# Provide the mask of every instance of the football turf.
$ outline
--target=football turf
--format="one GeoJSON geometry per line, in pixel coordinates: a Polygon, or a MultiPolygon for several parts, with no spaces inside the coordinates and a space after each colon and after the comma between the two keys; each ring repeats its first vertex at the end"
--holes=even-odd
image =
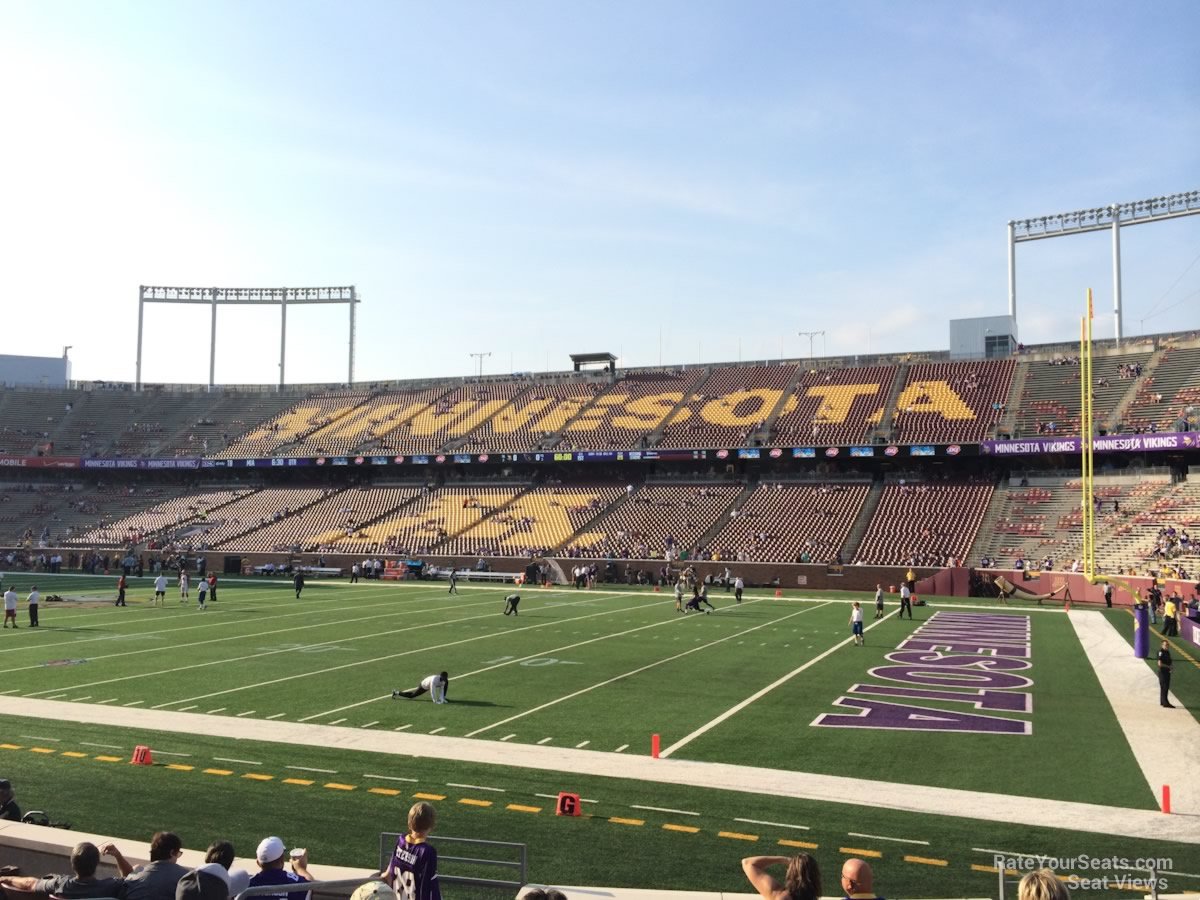
{"type": "MultiPolygon", "coordinates": [[[[870,619],[864,648],[848,643],[849,594],[749,592],[740,606],[723,590],[712,593],[717,613],[678,615],[669,594],[638,590],[523,589],[519,616],[501,615],[506,588],[469,586],[450,596],[444,583],[310,582],[299,601],[287,581],[223,579],[218,602],[205,612],[180,604],[174,587],[163,608],[150,607],[151,581],[145,578],[128,591],[130,606],[42,604],[42,628],[0,632],[0,692],[16,696],[239,717],[646,754],[653,733],[680,758],[1150,809],[1156,804],[1066,617],[1057,609],[934,599],[912,621],[870,619]],[[814,727],[819,715],[849,711],[833,704],[938,609],[1029,618],[1032,712],[1006,715],[1032,723],[1030,734],[969,734],[814,727]],[[444,668],[451,674],[450,704],[391,699],[391,691],[444,668]]],[[[993,894],[995,876],[981,847],[1020,851],[1175,855],[1183,871],[1200,871],[1194,848],[877,810],[868,795],[848,798],[844,807],[719,791],[431,760],[400,760],[331,749],[261,745],[203,736],[133,734],[123,729],[0,718],[0,776],[20,779],[22,800],[52,792],[51,814],[87,829],[138,838],[160,827],[177,827],[193,847],[225,833],[245,847],[292,822],[320,861],[370,866],[379,831],[397,829],[414,792],[444,796],[442,834],[529,842],[535,880],[654,887],[743,889],[736,859],[752,853],[791,852],[813,843],[830,871],[843,849],[877,851],[886,865],[885,892],[949,896],[993,894]],[[564,788],[595,800],[582,822],[554,818],[548,795],[564,788]],[[123,764],[135,743],[147,743],[209,763],[162,756],[150,770],[123,764]],[[331,771],[318,775],[287,781],[290,765],[331,771]],[[501,786],[502,796],[447,785],[501,786]],[[119,825],[112,818],[114,796],[121,796],[119,825]],[[321,787],[335,777],[352,789],[321,787]],[[388,774],[418,783],[365,778],[388,774]]],[[[111,597],[114,580],[25,575],[6,578],[22,596],[35,579],[44,595],[111,597]]],[[[1189,672],[1175,682],[1186,704],[1195,704],[1189,672]]]]}
{"type": "MultiPolygon", "coordinates": [[[[1168,840],[1150,841],[871,808],[868,789],[837,804],[638,781],[341,750],[0,716],[5,738],[0,743],[0,770],[16,784],[26,809],[35,804],[80,830],[144,841],[157,829],[177,830],[188,847],[203,847],[216,838],[229,839],[246,856],[265,834],[280,834],[289,846],[306,846],[314,863],[376,867],[380,833],[402,830],[407,809],[417,799],[429,799],[438,809],[437,835],[523,842],[529,846],[530,882],[747,892],[738,862],[745,855],[812,853],[824,868],[826,895],[835,890],[842,857],[867,857],[875,868],[879,890],[889,896],[980,897],[996,895],[995,850],[1059,858],[1166,858],[1180,874],[1164,873],[1171,892],[1200,887],[1200,849],[1168,840]],[[584,800],[581,818],[554,816],[554,797],[561,789],[579,793],[584,800]],[[154,746],[157,754],[153,766],[130,766],[128,757],[137,742],[154,746]]],[[[1074,896],[1139,896],[1143,890],[1111,890],[1072,892],[1074,896]]],[[[469,870],[446,863],[445,873],[469,874],[469,870]]],[[[1060,874],[1089,875],[1086,870],[1060,867],[1060,874]]]]}

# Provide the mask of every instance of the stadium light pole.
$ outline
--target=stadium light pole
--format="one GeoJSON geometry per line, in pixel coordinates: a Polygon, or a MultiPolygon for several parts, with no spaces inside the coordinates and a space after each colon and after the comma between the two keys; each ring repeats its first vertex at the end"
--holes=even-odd
{"type": "Polygon", "coordinates": [[[1200,214],[1200,192],[1195,190],[1136,201],[1111,204],[1107,206],[1012,221],[1008,225],[1009,315],[1016,319],[1016,243],[1111,229],[1113,262],[1114,334],[1118,345],[1123,336],[1120,242],[1120,228],[1133,225],[1200,214]]]}
{"type": "Polygon", "coordinates": [[[801,331],[797,333],[801,337],[808,337],[810,344],[810,354],[809,358],[810,364],[814,361],[813,343],[816,336],[825,336],[825,331],[821,330],[817,331],[801,331]]]}
{"type": "Polygon", "coordinates": [[[488,352],[471,352],[469,355],[475,358],[477,362],[477,377],[482,377],[483,359],[492,355],[490,351],[488,352]]]}
{"type": "Polygon", "coordinates": [[[211,307],[209,390],[215,390],[215,355],[217,307],[223,305],[248,305],[252,306],[279,305],[281,309],[281,327],[279,373],[279,387],[283,389],[285,382],[286,343],[286,315],[288,305],[333,304],[347,304],[350,308],[348,384],[352,386],[354,379],[355,339],[355,307],[361,300],[354,286],[341,287],[267,288],[205,288],[140,285],[138,301],[138,326],[135,380],[135,390],[142,390],[142,359],[144,327],[144,309],[146,303],[189,304],[205,304],[211,307]]]}

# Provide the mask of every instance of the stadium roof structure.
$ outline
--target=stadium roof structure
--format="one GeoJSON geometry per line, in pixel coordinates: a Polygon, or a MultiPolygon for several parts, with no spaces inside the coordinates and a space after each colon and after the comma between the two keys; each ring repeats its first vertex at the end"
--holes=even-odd
{"type": "Polygon", "coordinates": [[[615,368],[617,357],[610,353],[606,352],[597,352],[595,353],[586,353],[570,354],[570,359],[572,360],[574,371],[582,371],[585,366],[592,365],[600,365],[608,367],[615,368]]]}

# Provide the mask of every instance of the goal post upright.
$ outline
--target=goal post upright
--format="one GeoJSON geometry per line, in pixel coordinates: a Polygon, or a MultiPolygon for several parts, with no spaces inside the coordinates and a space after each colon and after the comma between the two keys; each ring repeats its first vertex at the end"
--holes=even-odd
{"type": "Polygon", "coordinates": [[[286,369],[287,307],[293,305],[344,304],[349,306],[349,347],[348,386],[354,382],[355,340],[355,307],[361,300],[354,286],[335,287],[269,288],[207,288],[152,286],[140,285],[138,299],[138,326],[135,377],[135,391],[143,390],[142,366],[143,358],[144,308],[146,303],[187,304],[203,304],[211,307],[209,370],[208,390],[215,390],[216,329],[218,306],[229,305],[266,306],[277,305],[281,307],[279,371],[278,387],[281,391],[285,386],[286,369]]]}

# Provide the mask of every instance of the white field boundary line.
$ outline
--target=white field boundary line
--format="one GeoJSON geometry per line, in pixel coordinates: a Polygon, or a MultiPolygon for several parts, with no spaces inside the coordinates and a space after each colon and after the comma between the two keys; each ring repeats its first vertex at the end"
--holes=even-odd
{"type": "MultiPolygon", "coordinates": [[[[350,625],[382,619],[394,619],[396,615],[395,607],[388,603],[389,611],[368,616],[335,620],[331,622],[308,622],[270,631],[253,631],[186,643],[186,649],[217,643],[225,643],[242,639],[258,639],[269,636],[303,631],[313,628],[326,628],[333,626],[350,625]]],[[[136,655],[151,653],[178,652],[181,647],[168,645],[152,647],[87,657],[89,662],[94,662],[136,655]]],[[[44,668],[44,662],[30,665],[0,669],[0,675],[44,668]]],[[[428,627],[483,617],[462,617],[430,623],[423,627],[428,627]]],[[[249,622],[237,620],[229,620],[224,623],[226,627],[244,629],[249,622]]],[[[318,647],[341,643],[337,639],[315,643],[308,647],[318,647]]],[[[268,652],[289,652],[298,648],[290,647],[268,652]]],[[[344,638],[345,641],[361,639],[372,635],[344,638]]],[[[492,604],[480,602],[469,606],[489,606],[492,604]]],[[[184,629],[166,629],[164,633],[170,633],[184,629]]],[[[145,634],[129,635],[129,638],[140,638],[145,634]]],[[[36,692],[28,696],[36,696],[42,692],[36,692]]],[[[255,657],[242,657],[238,659],[246,659],[255,657]]],[[[429,610],[433,612],[441,612],[441,610],[429,610]]]]}
{"type": "MultiPolygon", "coordinates": [[[[613,638],[622,636],[649,629],[667,626],[688,620],[676,616],[668,619],[614,633],[603,635],[567,645],[541,650],[525,656],[510,659],[455,676],[456,681],[508,666],[519,664],[523,662],[613,638]]],[[[307,716],[296,721],[304,722],[383,700],[391,697],[391,693],[377,696],[307,716]]],[[[630,606],[627,610],[639,609],[630,606]]],[[[493,725],[486,728],[497,727],[493,725]]]]}
{"type": "MultiPolygon", "coordinates": [[[[660,757],[669,757],[676,751],[738,713],[775,689],[842,648],[853,642],[855,636],[851,635],[770,684],[761,689],[660,752],[660,757]]],[[[897,608],[869,626],[864,631],[870,631],[899,612],[897,608]]]]}
{"type": "MultiPolygon", "coordinates": [[[[492,729],[502,726],[565,701],[570,700],[589,692],[656,667],[709,648],[763,628],[776,625],[784,621],[817,609],[822,607],[814,606],[790,614],[743,630],[692,648],[672,656],[663,658],[635,669],[620,674],[501,720],[467,733],[465,737],[470,738],[492,729]]],[[[676,617],[667,622],[687,620],[676,617]]]]}
{"type": "MultiPolygon", "coordinates": [[[[130,640],[160,634],[176,634],[192,630],[240,626],[245,626],[248,622],[222,619],[206,619],[207,624],[199,623],[147,631],[131,631],[123,633],[81,638],[53,643],[45,643],[0,649],[0,653],[26,652],[32,650],[42,650],[60,647],[76,647],[80,644],[97,641],[130,640]]],[[[312,617],[314,610],[310,609],[279,615],[275,609],[264,608],[264,618],[269,617],[274,621],[290,618],[312,617]]],[[[395,598],[390,598],[385,601],[355,607],[356,610],[367,610],[384,606],[395,613],[395,598]]],[[[444,605],[431,605],[427,608],[405,610],[412,612],[446,612],[444,605]]],[[[101,623],[93,626],[72,627],[73,632],[90,631],[109,626],[101,623]]],[[[122,613],[126,623],[135,625],[150,624],[147,619],[133,620],[122,613]]],[[[345,606],[318,611],[345,614],[345,606]]],[[[95,610],[80,614],[92,621],[98,614],[95,610]]],[[[47,623],[53,630],[43,633],[54,634],[53,627],[59,624],[61,618],[47,623]]],[[[415,603],[426,599],[433,600],[438,595],[427,597],[416,597],[415,603]]],[[[21,669],[7,669],[0,672],[18,671],[21,669]]],[[[484,605],[483,600],[470,606],[484,605]]],[[[335,625],[342,620],[334,620],[335,625]]],[[[330,601],[319,601],[323,604],[330,601]]]]}
{"type": "MultiPolygon", "coordinates": [[[[442,649],[481,640],[509,637],[513,631],[491,633],[435,645],[423,646],[396,653],[295,674],[200,695],[157,704],[149,708],[160,709],[178,704],[187,703],[289,681],[328,673],[403,657],[411,654],[442,649]]],[[[584,619],[648,608],[645,603],[640,607],[621,607],[614,610],[521,627],[519,631],[529,631],[540,628],[554,627],[584,619]]],[[[445,622],[375,633],[328,643],[339,643],[391,635],[434,627],[445,622]]],[[[194,664],[160,672],[143,674],[167,674],[183,670],[239,661],[235,659],[194,664]]],[[[468,621],[473,619],[493,617],[494,613],[464,618],[454,621],[468,621]]],[[[288,650],[269,652],[241,658],[251,659],[288,650]]],[[[139,676],[124,676],[113,680],[120,681],[139,676]]]]}

